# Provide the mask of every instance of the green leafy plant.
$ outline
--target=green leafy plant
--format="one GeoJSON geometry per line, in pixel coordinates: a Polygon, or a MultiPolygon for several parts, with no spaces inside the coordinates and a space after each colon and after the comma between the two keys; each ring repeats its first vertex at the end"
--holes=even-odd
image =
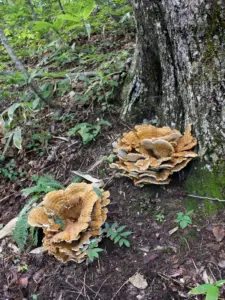
{"type": "Polygon", "coordinates": [[[69,130],[68,134],[71,136],[78,134],[81,136],[82,140],[82,141],[84,145],[94,140],[95,138],[99,133],[101,129],[102,128],[98,125],[93,125],[89,123],[81,123],[69,130]]]}
{"type": "Polygon", "coordinates": [[[177,217],[176,221],[182,229],[186,228],[187,226],[192,224],[192,220],[190,216],[193,212],[193,210],[189,211],[188,213],[184,214],[183,212],[179,212],[177,213],[177,217]]]}
{"type": "MultiPolygon", "coordinates": [[[[28,173],[26,171],[18,170],[17,169],[17,165],[16,167],[15,161],[16,160],[12,159],[11,160],[0,168],[0,174],[2,174],[2,175],[10,180],[15,180],[19,177],[23,177],[23,176],[28,173]]],[[[3,158],[3,161],[0,163],[3,164],[4,160],[3,158]]]]}
{"type": "Polygon", "coordinates": [[[97,242],[92,242],[90,245],[90,246],[87,253],[88,257],[91,262],[93,262],[95,258],[99,258],[99,252],[103,251],[103,249],[97,247],[97,242]]]}
{"type": "Polygon", "coordinates": [[[63,189],[64,187],[60,182],[56,180],[50,175],[46,174],[45,176],[38,176],[36,175],[32,176],[32,180],[37,183],[35,185],[29,188],[26,188],[22,190],[24,196],[26,196],[26,197],[33,193],[38,194],[38,195],[41,193],[46,193],[59,189],[63,189]]]}
{"type": "Polygon", "coordinates": [[[117,156],[115,154],[111,154],[108,156],[104,156],[102,159],[102,161],[106,162],[113,163],[114,160],[117,156]]]}
{"type": "Polygon", "coordinates": [[[75,115],[70,113],[65,113],[61,116],[60,120],[62,120],[64,122],[69,124],[74,122],[75,118],[75,115]]]}
{"type": "Polygon", "coordinates": [[[25,265],[19,265],[18,268],[18,272],[24,272],[28,271],[28,267],[29,268],[27,264],[23,264],[25,265]]]}
{"type": "Polygon", "coordinates": [[[156,221],[161,222],[163,222],[165,220],[165,216],[162,214],[156,214],[154,217],[156,221]]]}
{"type": "Polygon", "coordinates": [[[51,29],[56,32],[56,33],[60,35],[59,32],[59,31],[63,24],[63,21],[61,20],[56,20],[56,21],[52,23],[48,22],[40,21],[35,21],[35,27],[34,25],[33,30],[38,31],[43,29],[47,29],[47,30],[51,29]]]}
{"type": "Polygon", "coordinates": [[[28,201],[19,214],[18,217],[15,228],[13,232],[13,238],[16,242],[21,252],[24,248],[29,237],[30,243],[30,245],[37,245],[38,239],[37,232],[36,228],[35,230],[29,226],[28,221],[28,213],[32,206],[34,202],[38,201],[38,197],[34,196],[32,198],[28,200],[28,201]]]}
{"type": "Polygon", "coordinates": [[[85,145],[94,140],[99,133],[101,129],[101,125],[105,125],[109,126],[111,125],[109,122],[105,121],[101,121],[96,124],[98,125],[93,125],[89,123],[81,123],[70,129],[68,133],[71,136],[79,134],[81,136],[83,144],[85,145]]]}
{"type": "Polygon", "coordinates": [[[58,15],[57,18],[68,21],[72,22],[73,26],[70,26],[70,30],[76,27],[84,27],[85,28],[89,38],[90,38],[91,31],[91,27],[89,23],[87,23],[87,21],[95,6],[95,2],[92,0],[77,0],[74,4],[74,6],[69,9],[68,12],[69,13],[58,15]]]}
{"type": "Polygon", "coordinates": [[[103,229],[103,233],[105,233],[107,238],[108,237],[115,242],[113,243],[119,243],[119,245],[121,248],[124,244],[126,247],[130,247],[130,242],[124,237],[127,237],[133,233],[129,231],[123,231],[126,227],[125,225],[121,226],[118,227],[118,223],[116,222],[111,225],[111,227],[106,221],[105,225],[105,228],[103,229]]]}
{"type": "Polygon", "coordinates": [[[215,284],[207,283],[209,284],[202,284],[196,287],[189,291],[189,294],[194,295],[196,295],[205,294],[206,296],[205,300],[218,300],[219,298],[219,290],[225,282],[225,280],[218,280],[220,281],[216,281],[215,284]]]}
{"type": "Polygon", "coordinates": [[[39,155],[42,156],[45,154],[48,144],[48,142],[52,139],[52,135],[47,131],[41,131],[40,133],[36,133],[32,135],[31,140],[31,142],[27,145],[27,149],[32,149],[36,151],[37,150],[39,151],[39,155]]]}
{"type": "Polygon", "coordinates": [[[2,128],[1,131],[5,130],[4,131],[4,138],[5,144],[3,152],[4,155],[6,152],[12,140],[14,146],[21,151],[22,147],[22,140],[21,127],[17,125],[17,121],[20,120],[26,120],[26,117],[28,113],[30,113],[31,108],[30,107],[30,103],[25,102],[27,103],[15,103],[13,104],[8,108],[4,111],[2,113],[0,117],[0,123],[2,128]],[[19,115],[16,113],[20,112],[20,114],[19,115]]]}
{"type": "Polygon", "coordinates": [[[43,176],[32,176],[32,180],[36,183],[33,187],[23,189],[23,196],[27,197],[32,194],[33,195],[27,202],[19,214],[13,234],[13,237],[17,244],[20,250],[24,249],[27,242],[29,241],[29,246],[36,245],[38,241],[38,232],[35,227],[31,227],[28,223],[28,214],[34,203],[40,199],[43,193],[47,193],[51,191],[59,189],[64,188],[58,181],[54,179],[49,175],[43,176]]]}
{"type": "Polygon", "coordinates": [[[104,169],[100,169],[99,172],[100,175],[105,175],[105,170],[104,169]]]}

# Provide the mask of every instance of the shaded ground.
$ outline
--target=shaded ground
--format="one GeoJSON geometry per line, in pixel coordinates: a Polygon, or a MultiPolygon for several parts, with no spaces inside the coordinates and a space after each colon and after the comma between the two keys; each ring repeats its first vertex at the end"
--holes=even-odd
{"type": "MultiPolygon", "coordinates": [[[[109,240],[104,239],[99,246],[104,249],[99,259],[88,265],[84,263],[78,265],[72,262],[62,264],[46,253],[42,254],[16,253],[11,238],[3,239],[1,246],[1,252],[0,299],[20,300],[25,299],[56,299],[101,299],[105,300],[118,299],[183,299],[192,298],[186,293],[198,283],[203,283],[203,278],[213,278],[220,279],[225,278],[225,271],[217,265],[225,259],[224,242],[216,242],[210,227],[222,223],[224,219],[224,213],[222,209],[217,214],[212,216],[203,214],[204,206],[200,199],[194,202],[195,208],[198,207],[193,216],[193,225],[184,230],[179,229],[170,236],[169,231],[178,225],[175,222],[177,211],[187,212],[187,206],[182,186],[184,179],[188,174],[181,174],[174,179],[171,185],[164,187],[147,186],[141,189],[134,186],[130,179],[117,178],[114,171],[108,168],[108,163],[101,163],[89,174],[104,179],[105,187],[111,194],[111,203],[109,207],[108,222],[112,223],[116,221],[124,225],[133,232],[130,248],[121,248],[109,240]],[[144,290],[139,290],[126,281],[137,272],[144,274],[149,286],[144,290]],[[18,266],[28,264],[28,270],[24,272],[18,272],[18,266]]],[[[21,168],[26,169],[29,175],[50,173],[64,184],[68,184],[74,175],[70,171],[75,170],[87,171],[101,156],[110,154],[112,150],[111,144],[118,136],[122,130],[126,130],[126,124],[119,123],[115,114],[107,119],[113,124],[110,129],[104,130],[99,138],[89,146],[83,147],[80,138],[73,138],[66,141],[58,139],[52,139],[49,143],[47,153],[41,158],[37,151],[32,153],[28,151],[22,158],[17,161],[21,168]]],[[[5,182],[1,184],[1,223],[5,223],[16,216],[26,201],[20,194],[21,188],[29,184],[24,178],[23,181],[5,182]]],[[[54,135],[59,137],[62,133],[62,124],[55,122],[54,135]]],[[[52,119],[45,118],[45,127],[52,119]]]]}

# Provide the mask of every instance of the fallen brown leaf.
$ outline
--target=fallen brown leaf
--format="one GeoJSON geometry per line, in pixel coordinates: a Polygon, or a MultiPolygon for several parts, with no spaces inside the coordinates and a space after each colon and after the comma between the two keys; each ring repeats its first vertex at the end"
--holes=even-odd
{"type": "Polygon", "coordinates": [[[150,255],[149,255],[145,258],[144,263],[145,264],[150,263],[148,262],[155,260],[158,256],[159,258],[159,254],[155,253],[154,253],[150,255]]]}
{"type": "Polygon", "coordinates": [[[184,270],[182,269],[178,269],[176,270],[172,270],[172,274],[171,272],[170,277],[174,278],[178,277],[182,275],[184,270]]]}
{"type": "Polygon", "coordinates": [[[142,274],[138,273],[135,274],[131,277],[129,278],[129,282],[134,286],[139,289],[146,289],[148,285],[147,281],[146,280],[142,274]]]}
{"type": "Polygon", "coordinates": [[[221,242],[223,239],[225,235],[224,228],[221,226],[215,226],[213,229],[213,233],[215,237],[217,242],[221,242]]]}
{"type": "Polygon", "coordinates": [[[40,283],[41,280],[43,279],[45,271],[45,268],[43,268],[38,271],[33,275],[33,279],[37,284],[40,283]]]}
{"type": "Polygon", "coordinates": [[[18,285],[22,288],[26,288],[28,285],[28,277],[22,276],[18,279],[18,285]]]}

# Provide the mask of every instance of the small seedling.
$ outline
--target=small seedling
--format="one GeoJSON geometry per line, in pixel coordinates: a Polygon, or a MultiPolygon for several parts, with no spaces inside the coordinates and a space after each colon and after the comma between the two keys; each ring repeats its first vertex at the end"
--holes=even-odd
{"type": "Polygon", "coordinates": [[[103,162],[106,162],[113,163],[114,160],[117,156],[115,154],[111,154],[108,156],[104,156],[102,159],[103,162]]]}
{"type": "Polygon", "coordinates": [[[194,288],[190,291],[189,290],[189,294],[193,295],[197,295],[206,294],[206,299],[204,300],[218,300],[219,298],[219,290],[225,282],[225,280],[218,280],[220,281],[216,281],[215,284],[207,283],[209,284],[202,284],[194,288]]]}
{"type": "Polygon", "coordinates": [[[185,214],[183,212],[179,212],[177,213],[177,217],[176,222],[179,223],[180,228],[184,229],[185,228],[189,225],[193,224],[192,223],[192,220],[190,216],[193,212],[193,210],[190,211],[185,214]]]}
{"type": "Polygon", "coordinates": [[[8,163],[3,166],[5,167],[0,168],[0,174],[2,174],[2,175],[10,180],[15,180],[19,177],[23,177],[23,176],[28,173],[26,171],[18,170],[17,169],[14,158],[13,160],[12,158],[8,163]]]}
{"type": "Polygon", "coordinates": [[[107,223],[105,223],[105,228],[103,229],[103,233],[106,233],[106,236],[110,238],[110,239],[114,241],[114,243],[119,243],[120,248],[121,247],[124,245],[127,247],[130,247],[130,242],[125,238],[123,237],[126,237],[132,234],[132,232],[128,231],[123,232],[123,231],[126,227],[127,226],[122,226],[118,227],[118,223],[116,221],[115,224],[114,222],[110,228],[110,225],[107,223]]]}
{"type": "Polygon", "coordinates": [[[32,300],[37,300],[38,299],[36,294],[32,294],[31,297],[32,295],[32,300]]]}
{"type": "Polygon", "coordinates": [[[95,258],[99,258],[99,254],[98,253],[104,250],[102,249],[97,247],[97,242],[92,242],[90,245],[90,246],[87,253],[88,257],[91,262],[93,262],[95,258]]]}
{"type": "Polygon", "coordinates": [[[27,145],[27,149],[31,149],[37,151],[39,151],[39,155],[42,156],[46,153],[47,145],[48,147],[48,142],[52,139],[52,135],[47,131],[43,131],[40,133],[36,133],[32,135],[31,142],[27,145]]]}
{"type": "Polygon", "coordinates": [[[29,268],[27,264],[23,265],[19,265],[18,268],[18,272],[23,272],[28,271],[28,267],[29,268]]]}
{"type": "Polygon", "coordinates": [[[102,175],[106,174],[105,173],[105,171],[106,170],[103,169],[99,170],[99,174],[102,175]]]}
{"type": "Polygon", "coordinates": [[[158,215],[154,215],[156,216],[154,217],[156,221],[161,222],[163,222],[165,220],[165,216],[162,214],[156,214],[158,215]]]}
{"type": "Polygon", "coordinates": [[[168,247],[166,250],[168,254],[171,254],[173,250],[171,247],[168,247]]]}

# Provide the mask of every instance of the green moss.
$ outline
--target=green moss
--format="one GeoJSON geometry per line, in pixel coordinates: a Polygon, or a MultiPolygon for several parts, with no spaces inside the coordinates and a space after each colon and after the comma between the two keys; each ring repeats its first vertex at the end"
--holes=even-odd
{"type": "MultiPolygon", "coordinates": [[[[197,163],[190,172],[186,181],[185,185],[185,189],[188,194],[212,198],[225,199],[225,162],[221,162],[216,165],[210,170],[205,166],[201,163],[197,163]]],[[[188,197],[185,201],[188,209],[201,210],[203,206],[203,212],[213,215],[217,213],[218,209],[224,208],[224,203],[218,202],[219,201],[208,200],[192,199],[188,197]]]]}
{"type": "Polygon", "coordinates": [[[188,197],[184,199],[184,203],[187,210],[188,211],[194,210],[194,212],[196,212],[200,210],[199,200],[194,199],[189,197],[188,197]]]}

